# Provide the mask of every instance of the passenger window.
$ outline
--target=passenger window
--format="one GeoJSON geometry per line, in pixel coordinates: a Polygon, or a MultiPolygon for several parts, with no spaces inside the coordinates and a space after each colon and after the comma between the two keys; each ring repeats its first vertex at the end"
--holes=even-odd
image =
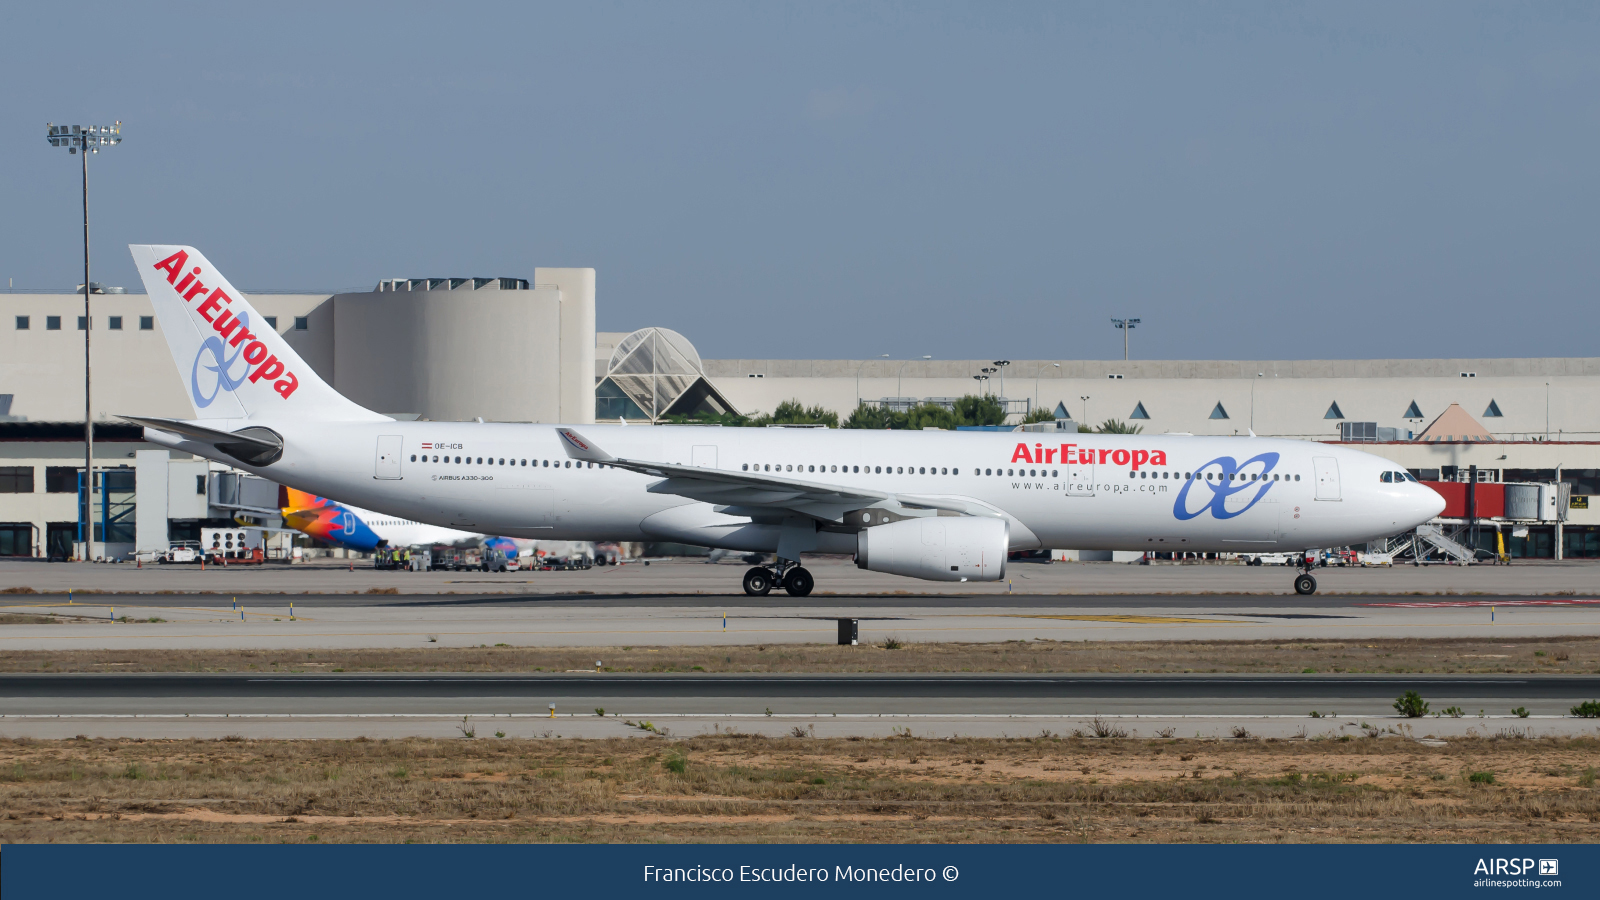
{"type": "Polygon", "coordinates": [[[954,468],[956,469],[952,469],[952,474],[955,475],[959,475],[959,468],[954,468]]]}
{"type": "Polygon", "coordinates": [[[1300,480],[1300,476],[1301,475],[1297,474],[1294,477],[1295,482],[1300,480]]]}

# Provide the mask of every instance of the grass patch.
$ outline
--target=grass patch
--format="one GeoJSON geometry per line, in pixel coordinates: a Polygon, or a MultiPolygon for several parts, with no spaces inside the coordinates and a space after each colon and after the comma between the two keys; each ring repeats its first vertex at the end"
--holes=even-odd
{"type": "Polygon", "coordinates": [[[1593,843],[1600,839],[1600,793],[1592,789],[1600,739],[1462,739],[1439,749],[1405,741],[1289,742],[1043,736],[1005,739],[845,739],[726,735],[570,740],[528,738],[525,733],[494,740],[0,740],[0,842],[275,842],[279,841],[360,842],[1065,842],[1306,842],[1593,843]]]}

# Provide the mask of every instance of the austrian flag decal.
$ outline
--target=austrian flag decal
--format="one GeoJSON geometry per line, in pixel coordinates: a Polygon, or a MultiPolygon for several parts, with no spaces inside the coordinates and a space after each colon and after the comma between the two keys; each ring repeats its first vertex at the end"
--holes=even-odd
{"type": "MultiPolygon", "coordinates": [[[[154,268],[166,272],[166,278],[186,303],[199,301],[194,311],[211,326],[218,336],[206,339],[202,353],[211,352],[215,366],[207,367],[218,373],[221,386],[231,391],[246,382],[254,383],[265,379],[282,398],[289,398],[300,384],[296,374],[288,369],[249,328],[249,315],[241,309],[236,313],[228,307],[235,300],[219,287],[209,289],[203,279],[209,277],[198,265],[185,272],[189,258],[187,252],[179,251],[155,264],[154,268]],[[229,376],[233,361],[242,359],[245,366],[237,380],[229,376]],[[228,356],[227,348],[234,348],[236,352],[228,356]]],[[[196,385],[195,400],[200,407],[208,406],[216,391],[204,398],[196,385]]]]}

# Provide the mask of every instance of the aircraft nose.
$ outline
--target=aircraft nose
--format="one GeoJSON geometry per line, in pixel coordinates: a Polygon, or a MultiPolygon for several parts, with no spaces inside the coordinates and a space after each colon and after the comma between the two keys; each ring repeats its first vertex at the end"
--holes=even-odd
{"type": "Polygon", "coordinates": [[[1421,524],[1438,516],[1443,512],[1446,506],[1446,499],[1436,491],[1424,485],[1419,485],[1422,489],[1419,493],[1415,504],[1417,524],[1421,524]]]}

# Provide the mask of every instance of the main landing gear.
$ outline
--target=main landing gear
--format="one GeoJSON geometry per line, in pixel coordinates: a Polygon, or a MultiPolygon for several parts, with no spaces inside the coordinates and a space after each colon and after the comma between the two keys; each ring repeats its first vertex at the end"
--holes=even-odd
{"type": "Polygon", "coordinates": [[[814,587],[814,579],[809,571],[795,563],[779,559],[774,567],[758,566],[748,569],[743,578],[743,588],[746,594],[752,596],[766,596],[775,586],[781,585],[790,596],[803,597],[809,595],[814,587]]]}

